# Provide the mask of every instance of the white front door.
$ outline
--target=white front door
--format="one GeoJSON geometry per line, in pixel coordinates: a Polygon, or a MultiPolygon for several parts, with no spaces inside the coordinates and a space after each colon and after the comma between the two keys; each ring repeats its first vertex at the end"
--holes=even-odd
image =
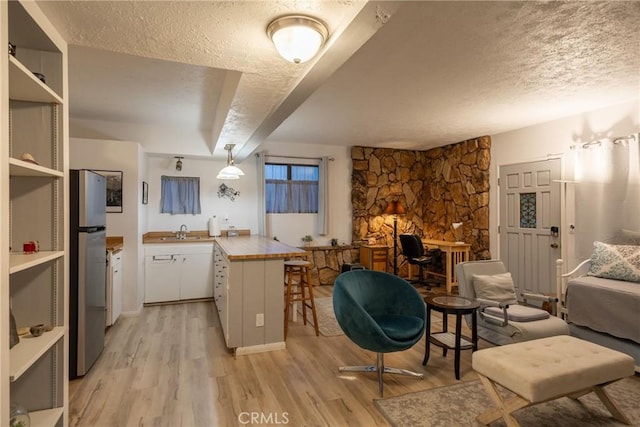
{"type": "Polygon", "coordinates": [[[522,292],[551,293],[555,292],[555,260],[561,257],[559,232],[560,216],[560,174],[560,158],[512,165],[500,166],[500,219],[499,223],[500,245],[500,258],[512,275],[518,297],[522,292]]]}

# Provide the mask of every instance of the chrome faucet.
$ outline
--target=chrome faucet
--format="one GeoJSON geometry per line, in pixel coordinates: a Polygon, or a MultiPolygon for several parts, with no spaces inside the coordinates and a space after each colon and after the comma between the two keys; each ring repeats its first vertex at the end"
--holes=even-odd
{"type": "Polygon", "coordinates": [[[179,239],[186,239],[188,231],[187,226],[184,224],[183,223],[180,227],[180,231],[177,233],[176,237],[179,239]]]}

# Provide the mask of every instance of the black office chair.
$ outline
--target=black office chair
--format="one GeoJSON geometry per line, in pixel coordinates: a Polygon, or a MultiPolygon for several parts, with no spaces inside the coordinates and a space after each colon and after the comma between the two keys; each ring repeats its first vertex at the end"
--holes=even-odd
{"type": "Polygon", "coordinates": [[[422,242],[422,241],[418,235],[412,234],[401,234],[399,235],[402,248],[402,252],[410,264],[419,266],[419,276],[418,280],[413,282],[424,284],[428,290],[432,289],[425,279],[424,270],[425,266],[434,265],[438,264],[440,252],[439,249],[429,250],[426,256],[422,242]]]}

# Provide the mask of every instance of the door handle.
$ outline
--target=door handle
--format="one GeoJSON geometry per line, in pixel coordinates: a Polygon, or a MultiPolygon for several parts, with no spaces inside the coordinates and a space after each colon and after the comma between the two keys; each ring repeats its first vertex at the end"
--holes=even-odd
{"type": "Polygon", "coordinates": [[[557,243],[553,243],[549,245],[551,246],[550,247],[555,249],[558,248],[558,244],[557,243]]]}

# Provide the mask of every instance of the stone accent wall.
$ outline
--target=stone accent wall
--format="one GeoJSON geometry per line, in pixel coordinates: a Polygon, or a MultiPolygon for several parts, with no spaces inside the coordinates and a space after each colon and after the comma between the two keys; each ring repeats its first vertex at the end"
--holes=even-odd
{"type": "MultiPolygon", "coordinates": [[[[489,194],[490,136],[485,136],[426,151],[418,151],[357,147],[353,147],[351,151],[353,170],[352,174],[353,242],[374,239],[376,243],[393,247],[393,216],[383,214],[389,201],[399,200],[406,209],[406,214],[397,217],[397,233],[413,233],[432,239],[453,241],[462,240],[471,244],[471,259],[489,259],[489,194]],[[454,236],[453,221],[463,223],[454,236]]],[[[400,255],[398,261],[401,275],[406,273],[406,264],[400,255]]],[[[392,271],[393,259],[388,270],[392,271]]]]}
{"type": "Polygon", "coordinates": [[[355,263],[359,262],[359,247],[350,245],[341,245],[339,246],[312,246],[300,248],[312,253],[311,260],[313,264],[311,271],[311,281],[314,286],[321,285],[333,285],[335,279],[341,272],[343,263],[355,263]]]}

